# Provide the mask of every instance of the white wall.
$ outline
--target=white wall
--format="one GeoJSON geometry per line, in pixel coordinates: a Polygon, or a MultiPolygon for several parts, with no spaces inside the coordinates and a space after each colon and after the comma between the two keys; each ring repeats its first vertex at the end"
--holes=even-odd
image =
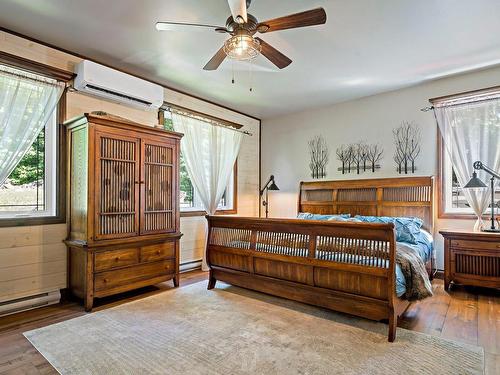
{"type": "MultiPolygon", "coordinates": [[[[66,223],[53,225],[30,226],[11,228],[0,228],[0,302],[67,287],[67,275],[66,248],[62,241],[67,237],[66,223]]],[[[259,121],[241,114],[169,89],[165,89],[165,100],[173,103],[243,125],[243,129],[250,131],[254,136],[244,138],[238,160],[238,215],[253,216],[258,215],[259,137],[259,121]]],[[[0,50],[9,53],[72,72],[75,64],[79,62],[80,58],[19,37],[0,30],[0,50]]],[[[66,110],[68,119],[88,112],[100,110],[127,118],[133,121],[152,126],[158,123],[158,113],[154,111],[145,111],[75,93],[68,93],[66,110]]],[[[205,244],[204,233],[205,217],[181,217],[181,231],[184,235],[181,240],[181,263],[201,259],[205,244]]]]}
{"type": "MultiPolygon", "coordinates": [[[[429,105],[429,98],[500,85],[500,67],[437,80],[408,88],[329,106],[262,120],[262,183],[271,174],[275,175],[277,185],[282,190],[272,193],[270,200],[270,212],[273,217],[291,217],[296,215],[299,181],[311,180],[308,164],[309,160],[307,141],[316,135],[323,135],[331,149],[326,180],[386,177],[398,177],[392,158],[394,151],[392,129],[396,127],[403,121],[414,121],[420,126],[422,133],[422,152],[418,160],[416,175],[437,175],[437,127],[432,112],[423,112],[419,110],[429,105]],[[384,157],[381,161],[381,169],[373,173],[343,175],[338,169],[339,163],[335,157],[335,149],[343,144],[361,141],[382,143],[384,150],[384,157]]],[[[437,220],[436,231],[446,228],[472,228],[473,223],[469,220],[437,220]]],[[[442,269],[443,261],[441,236],[436,233],[438,268],[442,269]]]]}

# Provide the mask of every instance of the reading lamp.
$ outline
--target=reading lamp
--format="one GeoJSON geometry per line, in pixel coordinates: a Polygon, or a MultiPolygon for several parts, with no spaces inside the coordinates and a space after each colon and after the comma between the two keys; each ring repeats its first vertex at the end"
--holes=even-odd
{"type": "Polygon", "coordinates": [[[265,217],[268,218],[268,208],[269,204],[268,199],[268,192],[269,190],[274,191],[278,191],[279,189],[275,183],[274,176],[272,174],[264,186],[260,191],[260,195],[261,199],[265,191],[265,198],[262,202],[262,204],[265,208],[265,217]]]}
{"type": "MultiPolygon", "coordinates": [[[[500,174],[494,171],[490,168],[486,166],[480,161],[476,161],[473,165],[475,170],[483,170],[492,176],[490,180],[491,196],[491,227],[487,229],[482,229],[482,231],[489,232],[500,232],[500,228],[496,228],[495,223],[494,209],[495,207],[495,197],[494,182],[495,178],[500,179],[500,174]]],[[[463,188],[467,188],[478,189],[487,188],[487,186],[482,180],[477,177],[477,174],[474,170],[472,177],[468,183],[463,188]]]]}

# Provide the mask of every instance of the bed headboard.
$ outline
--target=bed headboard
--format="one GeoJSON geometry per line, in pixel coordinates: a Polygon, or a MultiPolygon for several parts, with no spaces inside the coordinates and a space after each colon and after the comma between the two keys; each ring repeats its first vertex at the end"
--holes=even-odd
{"type": "Polygon", "coordinates": [[[401,177],[399,178],[391,178],[348,180],[301,182],[298,205],[298,212],[307,212],[319,214],[336,214],[349,213],[353,215],[394,216],[412,216],[421,218],[424,222],[423,227],[433,234],[433,177],[401,177]]]}

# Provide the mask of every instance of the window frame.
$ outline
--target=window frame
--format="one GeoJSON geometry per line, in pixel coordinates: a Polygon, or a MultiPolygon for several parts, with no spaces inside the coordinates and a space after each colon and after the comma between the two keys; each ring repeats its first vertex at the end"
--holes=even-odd
{"type": "MultiPolygon", "coordinates": [[[[233,190],[232,194],[233,198],[233,207],[225,209],[218,209],[215,214],[218,215],[230,215],[237,214],[237,162],[236,160],[233,170],[233,190]]],[[[180,210],[180,217],[187,217],[204,216],[208,213],[204,210],[198,210],[195,209],[191,210],[180,210]]]]}
{"type": "MultiPolygon", "coordinates": [[[[56,109],[55,145],[56,149],[55,162],[56,166],[55,189],[55,215],[43,216],[0,218],[0,227],[10,227],[58,224],[66,222],[66,176],[67,172],[66,155],[66,128],[62,123],[66,117],[66,96],[67,90],[65,89],[62,94],[56,109]]],[[[74,78],[74,73],[69,72],[7,53],[0,51],[0,64],[23,70],[55,79],[59,81],[67,82],[74,78]]]]}
{"type": "MultiPolygon", "coordinates": [[[[41,129],[30,148],[31,149],[35,143],[38,143],[38,139],[43,132],[44,138],[44,150],[39,159],[43,159],[43,163],[44,177],[41,191],[39,191],[39,186],[37,182],[36,205],[33,211],[20,208],[3,211],[0,207],[0,219],[26,218],[39,217],[49,217],[54,216],[56,205],[55,196],[56,198],[56,186],[57,170],[56,166],[57,154],[57,114],[53,113],[46,123],[45,127],[41,129]]],[[[28,207],[32,207],[29,200],[27,205],[20,204],[21,206],[28,207]]],[[[17,169],[17,165],[11,173],[12,174],[17,169]]],[[[18,164],[24,159],[24,155],[18,164]]],[[[37,171],[41,169],[37,165],[37,171]]],[[[9,202],[6,202],[8,207],[9,202]]]]}
{"type": "MultiPolygon", "coordinates": [[[[215,214],[218,215],[233,215],[237,214],[238,210],[238,181],[237,177],[238,173],[238,158],[235,162],[233,169],[233,190],[232,192],[233,204],[231,208],[218,209],[215,214]]],[[[204,216],[208,214],[205,210],[189,209],[184,210],[179,207],[180,217],[191,217],[204,216]]],[[[164,126],[164,113],[166,109],[160,107],[158,114],[159,125],[164,126]]],[[[232,125],[237,129],[241,127],[236,124],[232,125]]]]}

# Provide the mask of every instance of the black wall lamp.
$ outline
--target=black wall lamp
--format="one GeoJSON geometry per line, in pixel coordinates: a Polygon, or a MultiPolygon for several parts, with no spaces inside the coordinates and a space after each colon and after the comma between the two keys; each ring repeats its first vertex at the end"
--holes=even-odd
{"type": "MultiPolygon", "coordinates": [[[[482,229],[482,231],[489,232],[500,232],[500,228],[495,227],[495,219],[494,210],[496,206],[495,203],[495,197],[494,182],[495,178],[500,179],[500,174],[496,172],[490,168],[486,166],[480,161],[476,161],[473,165],[475,170],[483,170],[492,176],[490,179],[491,197],[491,227],[487,229],[482,229]]],[[[480,188],[487,188],[487,186],[482,180],[477,177],[477,174],[474,170],[472,177],[469,181],[464,187],[465,188],[479,189],[480,188]]]]}
{"type": "Polygon", "coordinates": [[[260,189],[260,197],[261,199],[265,191],[265,198],[262,202],[262,204],[265,208],[265,217],[268,218],[268,209],[269,205],[268,196],[268,192],[269,190],[274,191],[278,191],[279,189],[275,182],[274,177],[272,174],[266,183],[263,188],[260,189]]]}

